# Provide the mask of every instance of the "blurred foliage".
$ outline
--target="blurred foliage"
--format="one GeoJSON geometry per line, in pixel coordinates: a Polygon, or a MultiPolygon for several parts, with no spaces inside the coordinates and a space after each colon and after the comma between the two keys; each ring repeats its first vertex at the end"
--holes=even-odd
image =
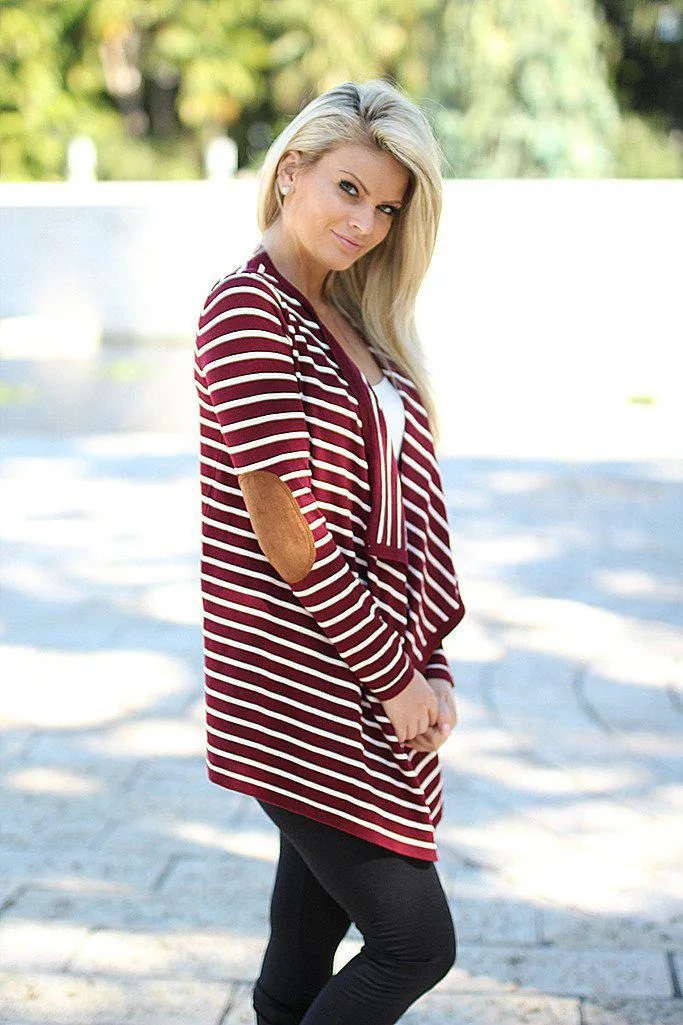
{"type": "Polygon", "coordinates": [[[683,129],[683,0],[672,2],[653,2],[649,0],[599,0],[599,5],[606,17],[610,42],[613,49],[612,64],[613,80],[622,109],[645,115],[664,113],[670,117],[670,126],[683,129]]]}
{"type": "Polygon", "coordinates": [[[465,176],[671,176],[681,174],[681,152],[670,139],[679,121],[681,42],[662,42],[661,7],[671,8],[669,37],[683,1],[667,5],[629,0],[387,0],[0,0],[0,178],[5,181],[60,180],[66,176],[68,141],[81,134],[92,138],[97,148],[97,176],[102,179],[183,179],[203,177],[205,145],[216,136],[230,135],[237,145],[239,169],[256,171],[270,142],[308,100],[342,80],[381,77],[398,85],[433,113],[449,164],[444,173],[465,176]],[[615,95],[625,115],[620,118],[615,95]]]}
{"type": "Polygon", "coordinates": [[[683,178],[683,158],[680,150],[665,130],[648,119],[631,114],[626,114],[623,119],[617,142],[616,152],[618,177],[650,179],[659,178],[683,178]]]}
{"type": "Polygon", "coordinates": [[[618,176],[623,177],[654,178],[683,177],[683,0],[672,2],[653,2],[649,0],[598,0],[605,17],[603,28],[604,45],[610,66],[612,87],[625,114],[616,149],[618,176]]]}
{"type": "Polygon", "coordinates": [[[38,390],[35,385],[24,383],[13,384],[5,381],[0,381],[0,408],[4,407],[8,407],[15,404],[28,404],[36,401],[38,397],[38,390]]]}
{"type": "Polygon", "coordinates": [[[454,176],[467,178],[570,177],[608,177],[614,175],[614,151],[620,119],[617,103],[609,84],[606,62],[600,48],[599,27],[592,0],[473,0],[469,3],[453,2],[445,6],[440,34],[443,44],[433,67],[431,91],[446,105],[438,120],[443,149],[454,176]]]}

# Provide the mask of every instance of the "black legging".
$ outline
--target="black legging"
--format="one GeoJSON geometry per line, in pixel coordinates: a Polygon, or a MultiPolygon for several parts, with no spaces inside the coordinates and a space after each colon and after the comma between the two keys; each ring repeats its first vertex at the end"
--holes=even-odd
{"type": "Polygon", "coordinates": [[[399,854],[315,820],[257,799],[259,804],[280,830],[280,854],[270,906],[270,936],[252,998],[258,1025],[394,1025],[410,1005],[442,979],[455,962],[457,948],[455,926],[435,863],[399,854]],[[365,941],[360,951],[333,976],[334,954],[353,920],[365,941]]]}

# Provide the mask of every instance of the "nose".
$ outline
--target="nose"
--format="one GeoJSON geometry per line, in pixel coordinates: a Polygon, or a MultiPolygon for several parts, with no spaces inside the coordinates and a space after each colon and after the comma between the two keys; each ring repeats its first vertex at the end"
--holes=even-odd
{"type": "Polygon", "coordinates": [[[349,224],[363,234],[368,235],[372,232],[374,221],[374,209],[368,209],[364,207],[362,210],[356,210],[349,220],[349,224]]]}

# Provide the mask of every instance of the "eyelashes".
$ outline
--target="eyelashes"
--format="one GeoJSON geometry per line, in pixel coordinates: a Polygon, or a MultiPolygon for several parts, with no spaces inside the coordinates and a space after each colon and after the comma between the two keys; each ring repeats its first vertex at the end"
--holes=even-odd
{"type": "MultiPolygon", "coordinates": [[[[389,211],[388,215],[393,218],[398,214],[400,208],[392,207],[387,205],[383,208],[385,212],[389,211]]],[[[348,195],[348,191],[342,186],[349,185],[353,188],[358,192],[357,188],[354,183],[347,180],[341,180],[339,184],[343,191],[348,195]]]]}

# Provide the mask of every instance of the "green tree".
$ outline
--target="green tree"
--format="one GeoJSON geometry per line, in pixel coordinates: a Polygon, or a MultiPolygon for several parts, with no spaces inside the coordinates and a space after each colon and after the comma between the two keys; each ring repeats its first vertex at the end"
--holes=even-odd
{"type": "Polygon", "coordinates": [[[0,140],[3,152],[2,177],[6,180],[63,178],[68,142],[76,133],[92,136],[98,151],[98,175],[103,178],[201,178],[203,147],[213,136],[229,134],[238,144],[238,167],[256,168],[272,138],[310,98],[339,81],[352,78],[387,77],[416,94],[425,87],[427,65],[420,49],[431,29],[423,16],[436,0],[418,0],[400,7],[392,0],[140,0],[8,0],[0,8],[0,140]]]}
{"type": "Polygon", "coordinates": [[[2,178],[11,180],[56,179],[62,176],[65,140],[81,131],[106,131],[115,129],[116,117],[110,118],[93,97],[98,85],[81,69],[76,68],[72,78],[68,78],[69,70],[77,62],[72,41],[87,4],[65,0],[62,4],[48,3],[5,3],[0,9],[0,151],[2,158],[2,178]]]}
{"type": "Polygon", "coordinates": [[[596,20],[594,0],[414,0],[404,5],[385,0],[0,0],[0,177],[5,180],[59,180],[65,176],[69,141],[76,135],[87,134],[97,144],[99,178],[202,178],[204,145],[214,136],[229,134],[238,145],[238,168],[256,170],[271,140],[311,97],[345,79],[387,78],[432,111],[448,157],[445,173],[463,176],[534,176],[583,175],[668,176],[680,173],[680,148],[675,147],[676,96],[681,97],[681,44],[662,43],[661,10],[682,10],[683,0],[664,5],[644,0],[600,0],[608,17],[596,20]],[[620,117],[610,87],[618,93],[624,117],[620,117]]]}
{"type": "Polygon", "coordinates": [[[655,178],[683,176],[683,0],[665,3],[648,0],[598,0],[607,17],[604,26],[607,53],[614,88],[624,115],[617,147],[618,172],[621,177],[655,178]]]}
{"type": "Polygon", "coordinates": [[[621,107],[638,115],[659,116],[659,123],[669,130],[683,130],[683,0],[671,0],[667,3],[650,0],[599,0],[611,32],[611,63],[614,81],[621,107]]]}
{"type": "Polygon", "coordinates": [[[444,6],[441,36],[443,42],[434,64],[430,92],[442,106],[437,119],[444,151],[452,173],[458,177],[603,177],[612,175],[615,168],[614,152],[620,127],[620,114],[611,88],[594,0],[450,0],[444,6]]]}
{"type": "Polygon", "coordinates": [[[76,133],[92,137],[98,149],[98,173],[101,178],[192,178],[202,176],[202,143],[244,120],[245,110],[262,102],[268,87],[263,72],[270,62],[270,42],[260,25],[258,0],[218,0],[186,3],[181,0],[33,0],[29,3],[9,1],[0,8],[0,139],[3,180],[58,179],[64,177],[68,142],[76,133]]]}

